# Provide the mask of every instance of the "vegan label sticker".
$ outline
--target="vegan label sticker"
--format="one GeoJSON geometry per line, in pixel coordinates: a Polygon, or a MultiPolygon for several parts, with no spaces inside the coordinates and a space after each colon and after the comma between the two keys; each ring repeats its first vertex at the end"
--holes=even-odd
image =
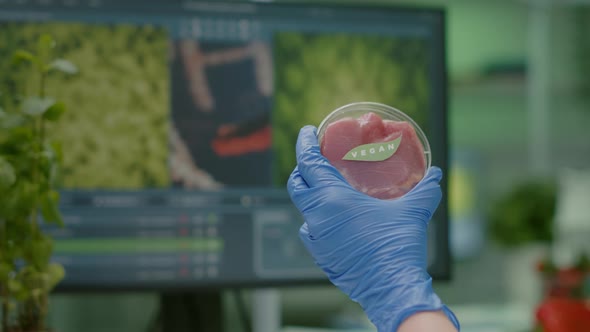
{"type": "Polygon", "coordinates": [[[402,140],[402,136],[399,137],[391,141],[385,142],[373,143],[361,145],[352,149],[342,158],[343,160],[358,161],[383,161],[391,157],[397,150],[402,140]]]}

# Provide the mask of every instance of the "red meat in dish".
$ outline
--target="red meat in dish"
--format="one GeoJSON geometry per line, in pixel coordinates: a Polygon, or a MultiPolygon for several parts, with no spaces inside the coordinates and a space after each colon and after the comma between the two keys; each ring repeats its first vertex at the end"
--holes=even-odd
{"type": "Polygon", "coordinates": [[[382,120],[379,116],[373,113],[368,113],[356,119],[352,118],[345,118],[329,124],[324,133],[320,147],[322,153],[341,173],[354,188],[370,196],[381,199],[390,199],[400,197],[409,191],[423,178],[426,168],[426,160],[423,147],[414,129],[410,123],[401,121],[382,120]],[[361,145],[373,143],[389,142],[401,137],[398,148],[392,156],[382,161],[343,160],[344,156],[353,149],[361,145]]]}

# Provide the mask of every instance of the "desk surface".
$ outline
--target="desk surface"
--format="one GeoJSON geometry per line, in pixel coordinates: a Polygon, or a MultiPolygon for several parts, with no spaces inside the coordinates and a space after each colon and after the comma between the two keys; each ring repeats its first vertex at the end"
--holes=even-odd
{"type": "MultiPolygon", "coordinates": [[[[461,322],[461,332],[517,332],[530,331],[533,321],[533,308],[523,305],[510,304],[502,305],[475,305],[455,306],[451,308],[461,322]]],[[[332,329],[322,328],[296,327],[285,327],[281,332],[377,332],[375,328],[368,326],[363,329],[354,329],[336,328],[332,329]]]]}

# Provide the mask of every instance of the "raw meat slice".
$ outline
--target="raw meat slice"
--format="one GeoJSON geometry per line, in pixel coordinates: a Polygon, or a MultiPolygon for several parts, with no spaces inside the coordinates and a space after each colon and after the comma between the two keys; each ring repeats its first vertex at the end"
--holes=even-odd
{"type": "Polygon", "coordinates": [[[323,136],[320,148],[322,153],[341,173],[353,187],[366,194],[379,199],[390,199],[402,196],[415,186],[424,176],[426,168],[426,162],[423,146],[410,122],[383,120],[374,113],[367,113],[357,119],[351,118],[345,118],[334,122],[328,125],[323,136]],[[343,160],[344,156],[350,151],[360,145],[393,141],[401,136],[398,148],[392,156],[382,161],[343,160]]]}

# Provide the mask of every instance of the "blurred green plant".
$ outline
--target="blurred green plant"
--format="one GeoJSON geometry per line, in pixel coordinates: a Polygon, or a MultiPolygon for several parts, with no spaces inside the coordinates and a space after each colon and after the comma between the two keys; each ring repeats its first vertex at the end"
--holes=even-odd
{"type": "MultiPolygon", "coordinates": [[[[164,27],[148,25],[106,24],[100,25],[94,24],[57,22],[37,23],[7,22],[0,25],[0,90],[8,94],[20,93],[19,89],[37,89],[36,82],[27,81],[26,70],[22,68],[14,68],[9,59],[17,49],[33,48],[39,35],[49,32],[59,43],[54,50],[64,57],[84,68],[75,78],[64,75],[56,76],[47,87],[48,93],[76,109],[63,115],[61,121],[49,124],[48,138],[60,140],[67,151],[62,164],[61,188],[66,189],[129,189],[169,187],[168,154],[169,100],[170,96],[168,58],[169,50],[167,31],[164,27]]],[[[14,104],[13,100],[4,100],[3,106],[14,104]]]]}
{"type": "Polygon", "coordinates": [[[550,243],[553,239],[553,222],[555,213],[556,201],[556,187],[552,182],[539,180],[526,182],[518,185],[511,191],[501,198],[492,206],[489,218],[489,228],[492,238],[501,244],[510,247],[519,246],[532,243],[550,243]]]}
{"type": "Polygon", "coordinates": [[[275,185],[284,186],[295,164],[294,148],[299,129],[305,125],[319,125],[322,119],[335,109],[349,103],[363,101],[381,102],[399,109],[414,119],[428,135],[427,117],[430,105],[430,82],[428,78],[430,49],[427,41],[409,38],[399,38],[354,34],[323,34],[288,32],[276,34],[273,44],[276,73],[276,91],[274,97],[273,124],[273,145],[275,155],[274,178],[275,185]]]}
{"type": "Polygon", "coordinates": [[[56,42],[50,35],[43,35],[38,39],[35,51],[17,50],[12,57],[13,70],[26,70],[28,80],[34,82],[37,88],[34,94],[23,96],[15,94],[3,97],[10,100],[5,109],[0,109],[0,273],[1,327],[3,332],[22,331],[33,332],[46,331],[45,320],[48,310],[48,298],[50,293],[65,275],[64,267],[50,261],[53,250],[53,239],[43,231],[41,225],[45,223],[64,226],[58,207],[60,196],[56,189],[62,157],[61,142],[48,140],[47,124],[58,121],[66,109],[64,103],[46,95],[49,77],[57,73],[71,75],[77,72],[76,66],[67,60],[53,57],[56,42]]]}

